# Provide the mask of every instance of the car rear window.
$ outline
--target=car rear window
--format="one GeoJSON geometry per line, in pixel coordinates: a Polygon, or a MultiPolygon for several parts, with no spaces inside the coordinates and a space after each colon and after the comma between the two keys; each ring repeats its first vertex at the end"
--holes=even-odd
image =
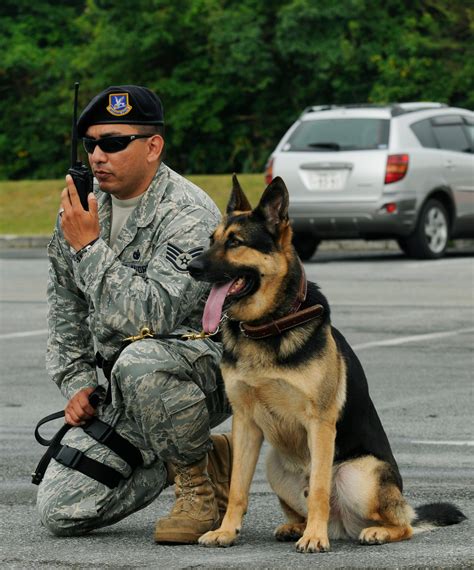
{"type": "Polygon", "coordinates": [[[284,151],[309,151],[322,152],[359,150],[386,149],[388,145],[390,125],[390,119],[354,118],[343,118],[339,119],[319,119],[301,122],[292,134],[283,148],[284,151]]]}
{"type": "Polygon", "coordinates": [[[466,128],[467,135],[470,143],[471,149],[474,150],[474,120],[469,117],[464,117],[466,128]]]}
{"type": "Polygon", "coordinates": [[[439,148],[438,144],[435,138],[432,128],[430,119],[426,119],[415,123],[411,125],[411,128],[414,133],[423,147],[432,148],[439,148]]]}
{"type": "Polygon", "coordinates": [[[461,125],[447,125],[445,126],[435,126],[434,129],[435,135],[439,143],[441,148],[454,151],[463,152],[468,152],[470,149],[470,145],[468,140],[461,125]]]}

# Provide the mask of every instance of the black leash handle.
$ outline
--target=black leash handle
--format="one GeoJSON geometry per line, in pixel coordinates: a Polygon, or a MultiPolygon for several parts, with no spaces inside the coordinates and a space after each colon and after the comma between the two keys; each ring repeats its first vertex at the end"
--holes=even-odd
{"type": "MultiPolygon", "coordinates": [[[[46,423],[61,418],[65,416],[65,411],[61,410],[44,417],[37,424],[34,433],[36,441],[43,446],[50,446],[56,439],[59,432],[49,440],[42,437],[39,432],[39,428],[46,423]]],[[[95,409],[97,408],[100,403],[104,400],[106,392],[106,388],[99,384],[88,397],[90,405],[95,409]]],[[[73,427],[66,423],[59,431],[61,431],[63,436],[69,428],[73,427]]]]}
{"type": "MultiPolygon", "coordinates": [[[[43,446],[50,446],[56,438],[59,432],[49,440],[42,437],[39,432],[39,428],[46,423],[65,416],[64,410],[51,414],[41,419],[36,426],[34,433],[36,441],[43,446]]],[[[71,426],[65,423],[59,430],[64,435],[71,426]]]]}
{"type": "MultiPolygon", "coordinates": [[[[39,428],[46,423],[65,416],[65,411],[61,410],[45,417],[40,420],[37,425],[34,432],[36,441],[42,445],[49,447],[41,459],[32,475],[32,484],[39,485],[43,478],[46,470],[52,458],[61,446],[60,442],[69,429],[74,427],[66,423],[62,426],[50,440],[43,438],[39,433],[39,428]]],[[[89,396],[89,402],[95,409],[105,397],[106,390],[104,386],[99,385],[95,389],[89,396]]]]}

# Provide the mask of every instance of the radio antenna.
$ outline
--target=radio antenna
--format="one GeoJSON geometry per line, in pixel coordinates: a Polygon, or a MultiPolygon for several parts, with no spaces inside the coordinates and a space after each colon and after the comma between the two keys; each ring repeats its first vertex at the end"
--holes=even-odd
{"type": "Polygon", "coordinates": [[[73,118],[72,129],[71,154],[71,167],[76,166],[78,162],[77,149],[77,112],[78,100],[79,82],[76,82],[74,86],[75,87],[74,104],[73,118]]]}
{"type": "Polygon", "coordinates": [[[89,169],[78,160],[77,151],[78,136],[77,129],[77,115],[78,97],[79,83],[75,82],[75,88],[74,107],[72,128],[71,151],[71,166],[68,171],[68,172],[72,177],[82,205],[83,209],[87,211],[88,209],[88,194],[93,191],[93,177],[89,169]]]}

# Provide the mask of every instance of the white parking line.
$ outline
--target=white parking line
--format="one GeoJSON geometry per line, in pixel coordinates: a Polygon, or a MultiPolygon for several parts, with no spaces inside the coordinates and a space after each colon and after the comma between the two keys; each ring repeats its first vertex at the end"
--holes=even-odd
{"type": "Polygon", "coordinates": [[[474,446],[474,441],[446,441],[426,440],[414,440],[410,442],[413,444],[436,445],[459,446],[474,446]]]}
{"type": "Polygon", "coordinates": [[[48,330],[46,329],[41,329],[39,330],[28,331],[18,332],[14,333],[0,334],[0,340],[15,338],[20,338],[32,336],[37,336],[47,334],[48,330]]]}
{"type": "Polygon", "coordinates": [[[474,327],[470,328],[462,329],[434,333],[422,334],[377,341],[368,342],[353,346],[354,349],[361,350],[363,349],[381,346],[396,346],[402,344],[450,337],[465,333],[474,332],[474,327]]]}

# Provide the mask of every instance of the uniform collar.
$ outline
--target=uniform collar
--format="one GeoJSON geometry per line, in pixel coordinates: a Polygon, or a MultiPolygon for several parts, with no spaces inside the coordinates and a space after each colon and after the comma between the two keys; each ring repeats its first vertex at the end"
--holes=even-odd
{"type": "Polygon", "coordinates": [[[155,216],[156,212],[165,192],[169,175],[169,168],[163,163],[161,163],[153,179],[148,188],[145,192],[142,199],[133,214],[134,222],[137,227],[145,227],[149,225],[155,216]]]}
{"type": "MultiPolygon", "coordinates": [[[[152,222],[156,215],[157,210],[166,190],[167,184],[169,177],[169,168],[163,163],[161,163],[151,183],[137,206],[131,214],[121,231],[117,239],[114,249],[119,253],[133,240],[136,234],[137,228],[147,226],[152,222]]],[[[111,219],[111,199],[110,195],[97,189],[96,193],[99,204],[99,219],[101,230],[101,236],[108,244],[110,239],[111,219]]]]}

